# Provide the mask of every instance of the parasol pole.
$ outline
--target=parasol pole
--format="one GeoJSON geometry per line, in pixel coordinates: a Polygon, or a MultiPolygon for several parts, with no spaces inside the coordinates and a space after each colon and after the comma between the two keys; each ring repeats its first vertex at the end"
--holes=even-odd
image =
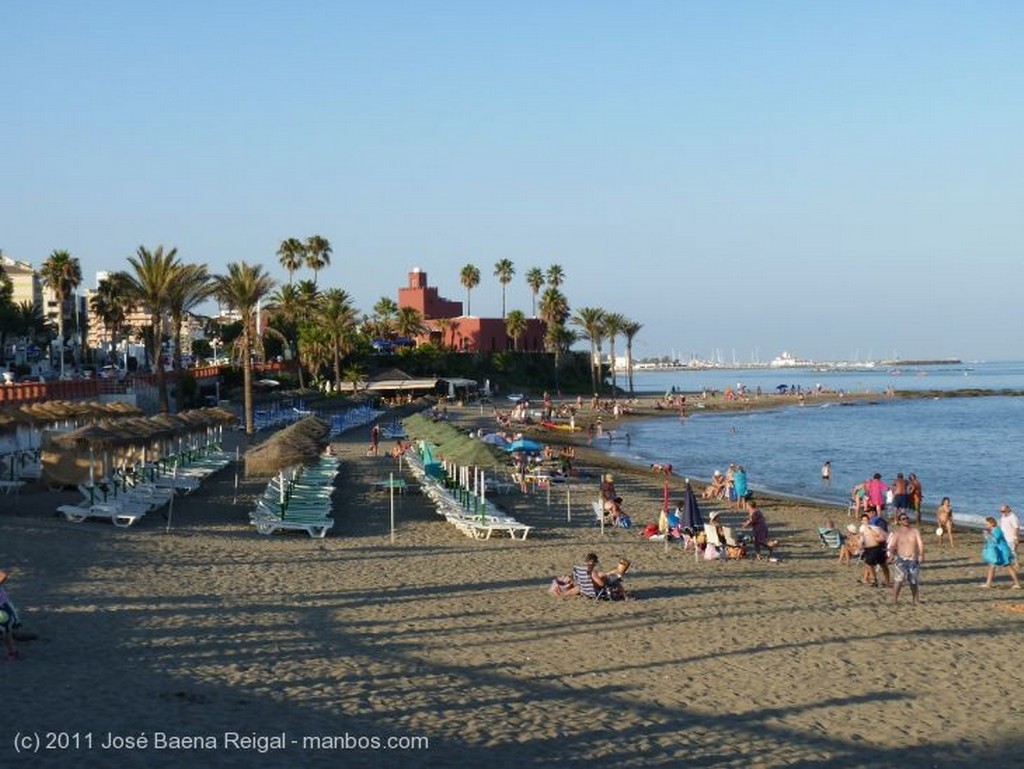
{"type": "Polygon", "coordinates": [[[571,524],[571,484],[567,482],[566,487],[566,500],[567,522],[571,524]]]}
{"type": "Polygon", "coordinates": [[[170,495],[165,533],[169,533],[171,528],[174,499],[176,495],[176,482],[178,466],[177,460],[175,461],[172,473],[172,494],[170,495]]]}
{"type": "Polygon", "coordinates": [[[94,450],[91,442],[89,445],[89,490],[90,506],[94,504],[95,498],[94,457],[94,450]]]}
{"type": "Polygon", "coordinates": [[[239,480],[239,446],[236,445],[235,465],[234,488],[233,504],[237,504],[237,499],[239,480]]]}
{"type": "Polygon", "coordinates": [[[395,498],[394,475],[393,472],[389,474],[390,517],[390,540],[393,545],[396,539],[395,522],[395,498]]]}

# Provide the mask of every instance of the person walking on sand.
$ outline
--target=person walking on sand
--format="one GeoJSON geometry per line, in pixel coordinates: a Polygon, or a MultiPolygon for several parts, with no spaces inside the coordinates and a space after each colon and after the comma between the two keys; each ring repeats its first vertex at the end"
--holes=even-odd
{"type": "Polygon", "coordinates": [[[1003,532],[994,517],[990,516],[986,518],[985,542],[982,554],[985,561],[988,565],[986,581],[982,584],[982,588],[992,588],[996,566],[1004,566],[1012,579],[1012,589],[1020,589],[1021,585],[1011,551],[1003,532]]]}
{"type": "Polygon", "coordinates": [[[1005,504],[1000,507],[1000,513],[999,526],[1005,538],[1011,554],[1012,561],[1016,564],[1016,551],[1019,539],[1019,534],[1020,526],[1018,518],[1009,505],[1005,504]]]}
{"type": "Polygon", "coordinates": [[[910,527],[909,514],[905,511],[898,514],[896,528],[889,536],[887,544],[888,561],[894,565],[894,590],[893,597],[894,603],[898,603],[900,592],[905,581],[910,587],[913,602],[915,606],[919,601],[919,577],[920,565],[924,558],[924,545],[918,529],[910,527]]]}
{"type": "Polygon", "coordinates": [[[863,513],[860,518],[861,523],[859,531],[863,569],[861,581],[864,585],[878,586],[876,569],[881,569],[885,579],[885,586],[889,586],[891,580],[886,560],[886,551],[885,547],[887,536],[884,530],[872,523],[868,513],[863,513]]]}
{"type": "Polygon", "coordinates": [[[380,427],[378,424],[374,424],[371,429],[370,433],[371,445],[371,452],[372,456],[378,456],[379,450],[379,445],[381,433],[380,427]]]}

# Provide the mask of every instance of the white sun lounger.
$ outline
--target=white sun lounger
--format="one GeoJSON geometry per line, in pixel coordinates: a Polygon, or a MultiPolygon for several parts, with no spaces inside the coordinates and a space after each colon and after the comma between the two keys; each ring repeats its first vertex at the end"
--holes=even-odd
{"type": "Polygon", "coordinates": [[[143,508],[137,507],[128,507],[102,503],[89,506],[67,505],[62,505],[57,508],[58,512],[62,513],[69,522],[80,523],[91,517],[100,518],[108,518],[115,526],[126,527],[130,526],[143,517],[147,511],[143,508]]]}

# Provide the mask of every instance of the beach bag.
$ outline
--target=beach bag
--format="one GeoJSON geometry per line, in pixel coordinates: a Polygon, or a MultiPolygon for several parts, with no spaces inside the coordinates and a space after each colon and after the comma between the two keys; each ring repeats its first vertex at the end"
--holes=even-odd
{"type": "Polygon", "coordinates": [[[746,552],[745,547],[741,545],[740,546],[726,545],[726,554],[728,559],[733,560],[738,560],[746,557],[746,552]]]}
{"type": "Polygon", "coordinates": [[[720,555],[716,547],[709,545],[704,548],[703,556],[704,560],[710,561],[719,559],[720,555]]]}
{"type": "Polygon", "coordinates": [[[657,525],[653,524],[649,524],[644,527],[643,534],[644,537],[649,538],[659,533],[659,529],[657,525]]]}
{"type": "MultiPolygon", "coordinates": [[[[631,524],[631,520],[628,515],[622,514],[619,518],[618,525],[622,528],[630,528],[631,524]]],[[[655,525],[656,532],[657,534],[657,528],[655,525]]]]}

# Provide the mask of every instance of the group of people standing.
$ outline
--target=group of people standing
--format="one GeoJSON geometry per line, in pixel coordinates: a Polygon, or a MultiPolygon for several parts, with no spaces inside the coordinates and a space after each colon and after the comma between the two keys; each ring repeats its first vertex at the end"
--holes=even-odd
{"type": "MultiPolygon", "coordinates": [[[[906,509],[899,509],[896,514],[894,529],[890,532],[886,518],[880,514],[861,513],[859,529],[851,528],[851,536],[855,530],[857,535],[847,540],[840,555],[840,560],[850,560],[852,555],[859,555],[863,568],[861,582],[878,587],[878,571],[883,576],[885,586],[892,586],[894,590],[894,601],[898,601],[903,584],[909,585],[914,603],[918,603],[918,591],[921,564],[924,560],[924,545],[919,530],[911,526],[910,515],[906,509]]],[[[981,587],[992,588],[997,567],[1005,568],[1011,579],[1013,589],[1021,589],[1016,554],[1020,531],[1020,521],[1009,505],[1005,504],[1000,507],[1000,519],[990,516],[986,518],[985,540],[982,556],[988,568],[985,581],[981,587]]],[[[944,534],[948,534],[952,545],[952,511],[949,498],[945,496],[937,512],[937,537],[941,543],[944,534]]]]}
{"type": "MultiPolygon", "coordinates": [[[[900,471],[890,484],[885,483],[880,473],[875,473],[872,477],[861,483],[854,486],[851,492],[851,505],[856,513],[865,512],[883,515],[887,507],[891,507],[897,519],[901,511],[913,511],[918,526],[921,522],[921,508],[923,500],[923,490],[921,482],[914,472],[905,477],[900,471]]],[[[823,479],[831,472],[830,463],[826,462],[822,470],[823,479]]]]}

